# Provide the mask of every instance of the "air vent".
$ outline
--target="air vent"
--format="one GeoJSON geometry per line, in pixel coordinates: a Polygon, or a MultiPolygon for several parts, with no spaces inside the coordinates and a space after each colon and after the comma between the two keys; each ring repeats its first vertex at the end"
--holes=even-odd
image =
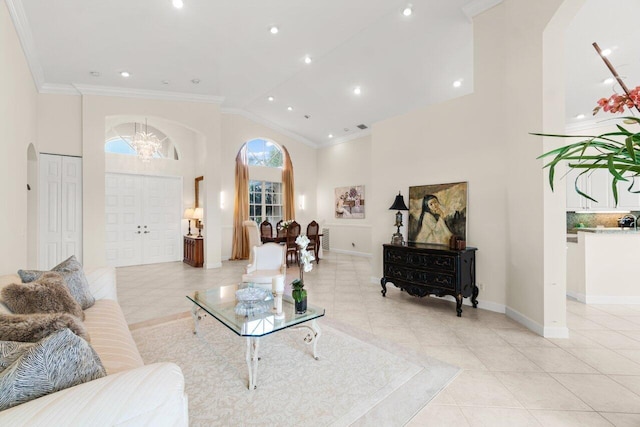
{"type": "Polygon", "coordinates": [[[330,229],[326,228],[323,228],[322,231],[323,236],[321,240],[322,245],[322,249],[328,251],[330,250],[330,229]]]}
{"type": "Polygon", "coordinates": [[[358,127],[358,128],[362,130],[369,128],[367,126],[363,124],[360,124],[356,126],[358,127]]]}

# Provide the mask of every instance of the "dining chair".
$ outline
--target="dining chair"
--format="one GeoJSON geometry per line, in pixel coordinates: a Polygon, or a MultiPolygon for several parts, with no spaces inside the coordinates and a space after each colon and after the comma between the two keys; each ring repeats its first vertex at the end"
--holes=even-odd
{"type": "Polygon", "coordinates": [[[316,263],[319,263],[319,259],[318,255],[320,242],[318,234],[319,234],[319,225],[314,219],[307,227],[306,234],[310,242],[308,246],[307,245],[307,250],[312,251],[316,261],[316,263]]]}
{"type": "Polygon", "coordinates": [[[298,264],[298,247],[295,241],[300,234],[301,229],[300,224],[295,221],[291,222],[287,228],[286,241],[286,248],[287,246],[286,260],[288,266],[290,256],[292,256],[296,264],[298,264]]]}
{"type": "Polygon", "coordinates": [[[286,237],[286,230],[282,228],[282,226],[283,220],[279,220],[276,225],[276,237],[286,237]]]}
{"type": "Polygon", "coordinates": [[[260,225],[260,234],[262,242],[264,243],[273,241],[273,232],[272,225],[269,221],[265,220],[260,225]]]}

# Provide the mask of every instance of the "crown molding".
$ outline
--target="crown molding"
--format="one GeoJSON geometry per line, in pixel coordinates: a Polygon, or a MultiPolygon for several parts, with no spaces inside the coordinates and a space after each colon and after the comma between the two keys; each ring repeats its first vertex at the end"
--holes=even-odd
{"type": "Polygon", "coordinates": [[[319,144],[316,143],[298,134],[283,128],[280,126],[268,120],[258,116],[243,109],[235,108],[222,108],[222,114],[236,114],[267,127],[273,130],[304,144],[315,149],[319,148],[319,144]]]}
{"type": "Polygon", "coordinates": [[[147,90],[127,88],[76,84],[71,85],[82,95],[110,96],[121,97],[165,100],[174,101],[198,102],[220,104],[224,101],[224,97],[175,92],[171,92],[147,90]]]}
{"type": "Polygon", "coordinates": [[[36,87],[39,92],[45,82],[44,73],[41,63],[38,59],[29,23],[26,16],[21,0],[5,0],[11,17],[32,75],[36,87]]]}
{"type": "Polygon", "coordinates": [[[44,83],[39,90],[39,93],[46,94],[50,94],[71,95],[80,96],[81,94],[73,85],[59,84],[44,83]]]}
{"type": "Polygon", "coordinates": [[[472,21],[474,17],[495,6],[503,2],[503,0],[475,0],[468,4],[463,7],[462,11],[469,20],[472,21]]]}

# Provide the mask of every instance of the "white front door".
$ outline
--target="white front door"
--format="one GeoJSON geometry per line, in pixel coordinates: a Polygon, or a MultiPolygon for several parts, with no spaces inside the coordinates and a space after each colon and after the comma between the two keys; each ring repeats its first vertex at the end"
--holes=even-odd
{"type": "Polygon", "coordinates": [[[181,259],[180,247],[181,239],[180,225],[181,219],[182,182],[180,178],[107,173],[105,182],[106,246],[107,264],[114,266],[125,266],[176,261],[181,259]]]}

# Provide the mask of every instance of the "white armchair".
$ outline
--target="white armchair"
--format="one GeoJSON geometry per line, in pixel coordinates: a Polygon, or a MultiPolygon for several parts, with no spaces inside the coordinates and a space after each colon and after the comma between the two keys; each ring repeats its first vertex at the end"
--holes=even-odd
{"type": "Polygon", "coordinates": [[[249,247],[250,251],[250,255],[249,262],[253,264],[253,247],[262,245],[258,226],[256,222],[252,220],[248,220],[243,222],[243,226],[246,230],[248,237],[249,247]]]}
{"type": "Polygon", "coordinates": [[[286,264],[285,260],[286,246],[275,243],[266,243],[260,246],[254,246],[252,249],[252,258],[253,262],[247,266],[246,273],[242,277],[243,283],[254,283],[262,286],[271,290],[272,278],[281,275],[286,277],[286,264]]]}

